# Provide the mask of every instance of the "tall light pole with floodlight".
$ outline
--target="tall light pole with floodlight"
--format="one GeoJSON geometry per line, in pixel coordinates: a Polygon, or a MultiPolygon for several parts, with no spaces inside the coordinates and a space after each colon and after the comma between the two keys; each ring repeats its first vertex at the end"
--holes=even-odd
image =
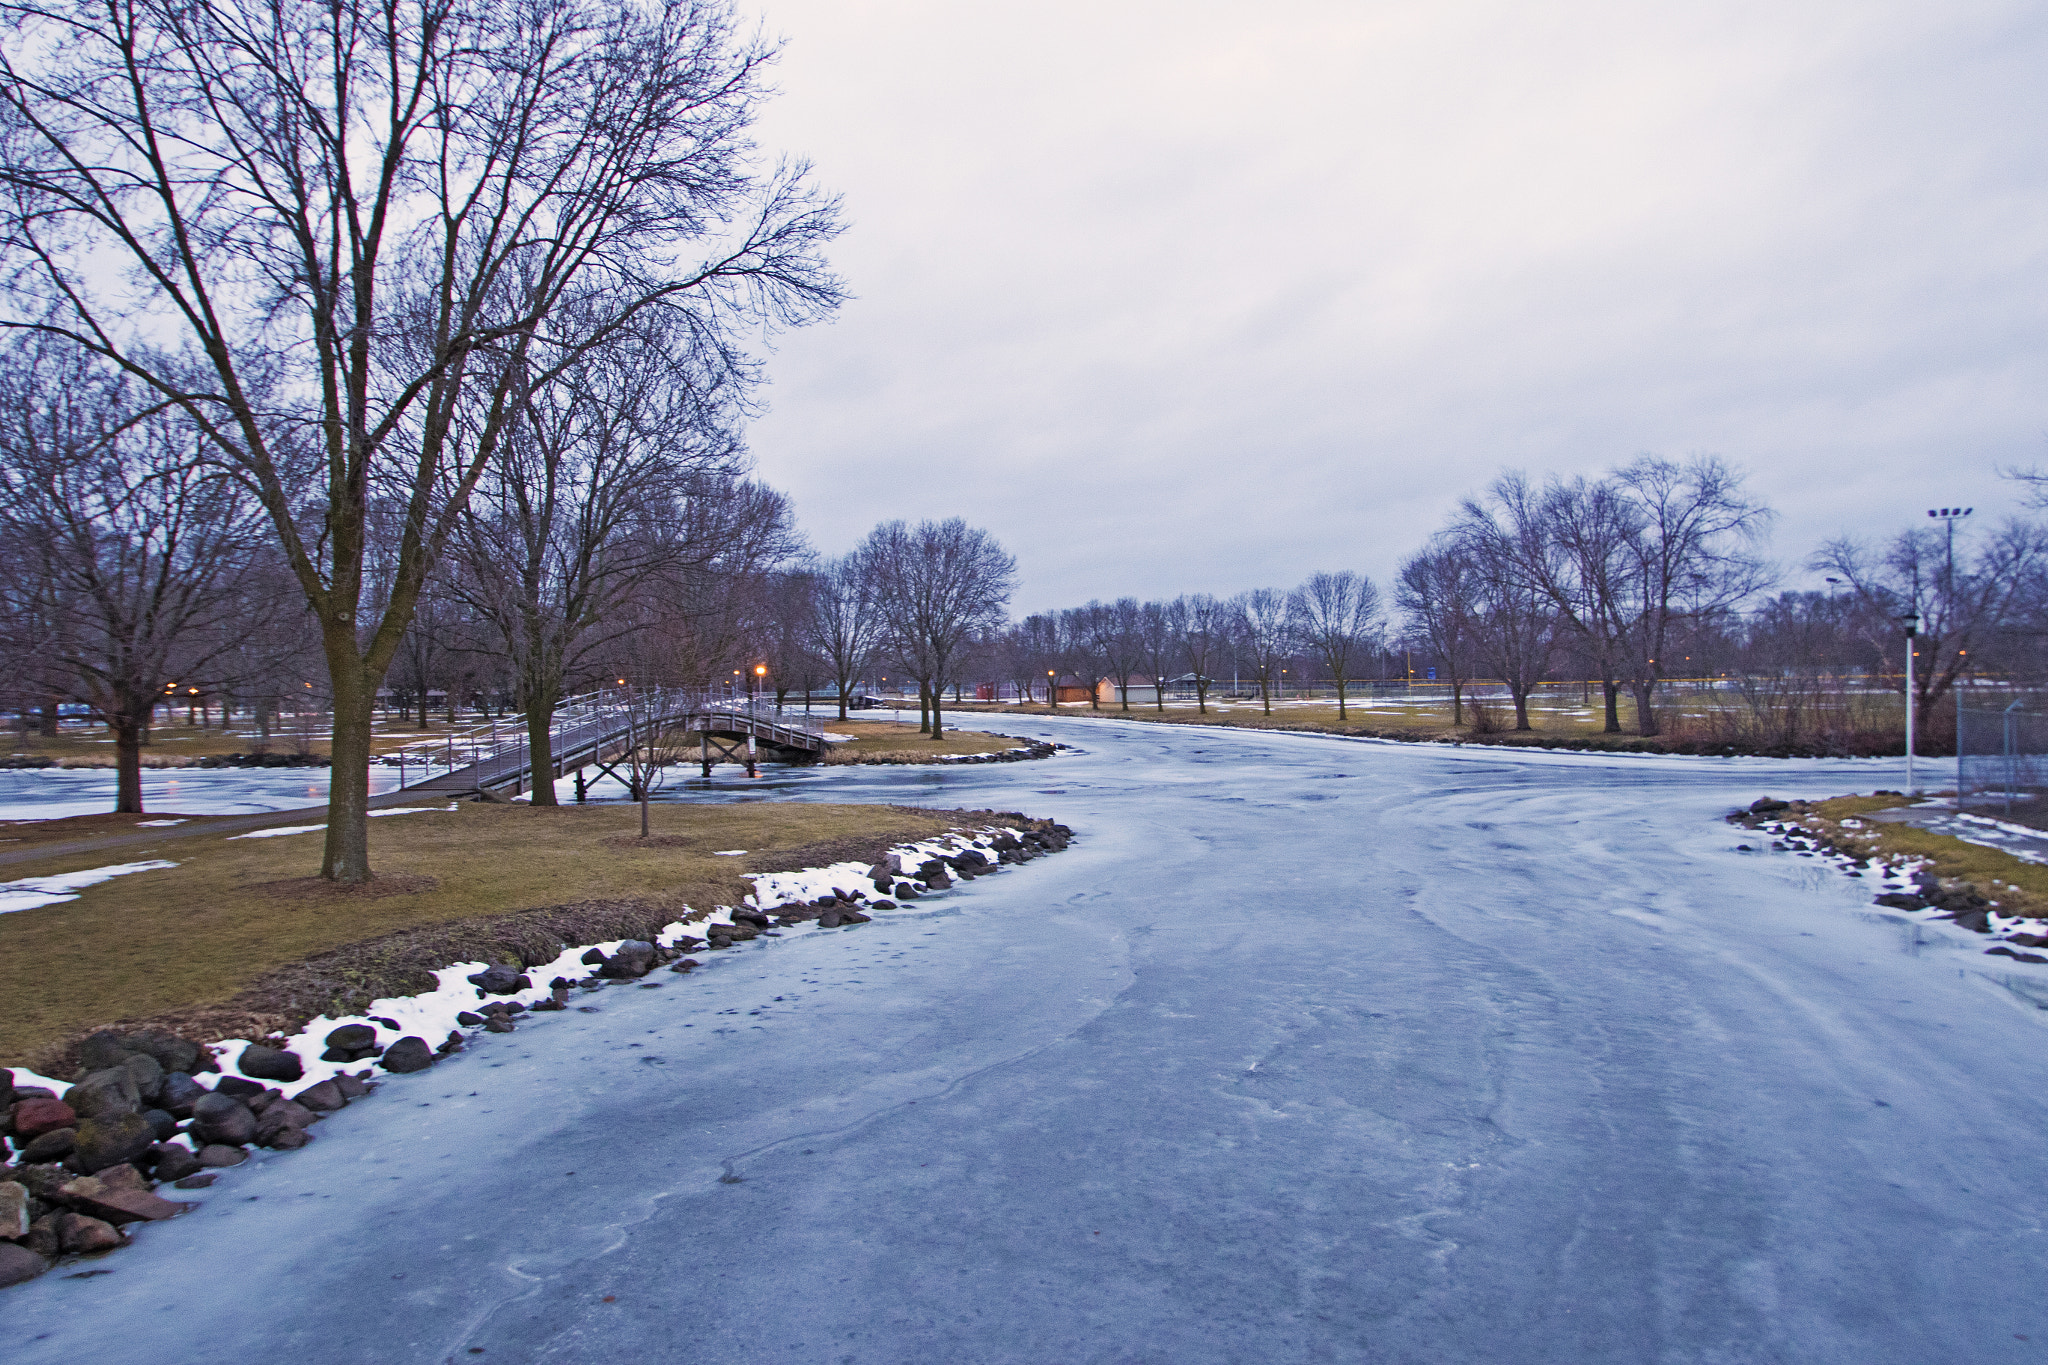
{"type": "Polygon", "coordinates": [[[1914,771],[1915,719],[1914,651],[1920,617],[1917,610],[1910,610],[1898,619],[1904,629],[1905,643],[1905,734],[1906,776],[1905,793],[1909,798],[1915,795],[1914,771]]]}

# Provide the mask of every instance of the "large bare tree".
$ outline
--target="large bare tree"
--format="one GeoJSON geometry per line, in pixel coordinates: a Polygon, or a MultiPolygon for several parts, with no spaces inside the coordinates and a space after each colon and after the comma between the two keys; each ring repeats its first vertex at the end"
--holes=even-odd
{"type": "Polygon", "coordinates": [[[1297,644],[1314,658],[1336,687],[1340,722],[1347,717],[1347,687],[1361,661],[1380,638],[1382,610],[1379,592],[1369,578],[1351,571],[1314,573],[1288,597],[1288,608],[1292,633],[1297,644]]]}
{"type": "Polygon", "coordinates": [[[854,553],[829,562],[816,575],[810,601],[811,613],[808,632],[811,650],[820,656],[833,676],[838,702],[838,720],[847,721],[849,694],[874,658],[884,628],[873,577],[860,554],[854,553]]]}
{"type": "Polygon", "coordinates": [[[116,812],[141,813],[140,751],[154,710],[171,684],[183,684],[187,696],[232,680],[250,664],[242,651],[276,609],[257,590],[266,543],[258,507],[242,486],[193,454],[198,438],[179,415],[134,407],[135,386],[71,348],[28,342],[0,353],[0,531],[8,561],[0,590],[0,617],[39,624],[36,667],[43,684],[86,702],[104,719],[113,735],[117,774],[116,812]]]}
{"type": "Polygon", "coordinates": [[[518,0],[473,6],[448,0],[23,0],[0,42],[0,248],[7,272],[0,324],[59,336],[123,369],[197,424],[212,457],[261,499],[282,552],[320,626],[334,708],[332,780],[322,874],[341,881],[367,880],[367,768],[374,697],[464,500],[495,457],[519,402],[649,310],[667,310],[701,350],[746,377],[737,339],[756,323],[800,324],[833,307],[840,296],[818,253],[837,228],[835,206],[808,191],[801,167],[760,168],[748,136],[772,50],[739,34],[727,0],[518,0]],[[366,603],[365,558],[374,499],[399,509],[389,586],[366,603]],[[455,440],[467,412],[476,438],[455,440]]]}
{"type": "Polygon", "coordinates": [[[992,536],[958,518],[909,525],[899,520],[875,527],[860,551],[875,581],[880,606],[896,654],[913,669],[922,690],[929,693],[929,734],[934,740],[943,736],[941,693],[966,647],[979,635],[1000,627],[1016,575],[1015,561],[992,536]]]}
{"type": "Polygon", "coordinates": [[[1293,618],[1289,610],[1290,595],[1275,589],[1253,589],[1238,595],[1228,604],[1233,617],[1233,633],[1238,646],[1257,678],[1265,714],[1271,715],[1271,687],[1294,648],[1293,618]]]}
{"type": "Polygon", "coordinates": [[[451,588],[486,629],[511,681],[513,703],[525,716],[534,777],[532,804],[554,805],[552,727],[555,709],[573,689],[598,676],[600,659],[613,637],[639,623],[623,606],[669,568],[713,561],[725,546],[693,543],[680,533],[688,499],[720,499],[737,494],[744,453],[711,395],[704,393],[668,334],[621,332],[615,344],[586,354],[550,384],[518,396],[519,408],[474,490],[462,505],[449,546],[451,588]]]}
{"type": "Polygon", "coordinates": [[[1455,537],[1440,533],[1421,551],[1403,561],[1396,577],[1396,602],[1407,619],[1410,632],[1426,641],[1451,687],[1454,726],[1463,723],[1463,690],[1472,674],[1478,633],[1479,575],[1468,546],[1455,537]]]}

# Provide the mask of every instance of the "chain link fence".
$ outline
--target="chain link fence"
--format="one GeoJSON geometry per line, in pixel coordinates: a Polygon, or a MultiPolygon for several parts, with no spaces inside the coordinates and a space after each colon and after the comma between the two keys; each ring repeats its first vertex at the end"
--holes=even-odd
{"type": "Polygon", "coordinates": [[[1958,806],[1987,813],[2034,814],[2039,809],[2035,804],[2048,790],[2048,692],[2004,693],[1981,700],[1971,698],[1958,708],[1958,806]]]}

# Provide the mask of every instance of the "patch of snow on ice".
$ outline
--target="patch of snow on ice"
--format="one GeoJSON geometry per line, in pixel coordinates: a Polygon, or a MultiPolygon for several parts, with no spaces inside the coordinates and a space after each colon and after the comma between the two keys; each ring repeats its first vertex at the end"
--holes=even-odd
{"type": "Polygon", "coordinates": [[[230,841],[240,839],[259,839],[299,834],[309,832],[322,831],[327,827],[323,824],[291,826],[267,829],[229,837],[230,841]]]}

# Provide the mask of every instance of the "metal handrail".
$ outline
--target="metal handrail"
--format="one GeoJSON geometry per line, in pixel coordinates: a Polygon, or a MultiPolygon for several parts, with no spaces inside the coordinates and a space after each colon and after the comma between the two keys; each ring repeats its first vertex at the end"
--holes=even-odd
{"type": "MultiPolygon", "coordinates": [[[[670,726],[696,717],[717,715],[743,721],[745,732],[790,747],[807,748],[823,746],[822,723],[780,711],[769,698],[721,696],[711,689],[658,688],[631,690],[607,688],[563,700],[550,719],[551,754],[557,766],[586,746],[600,751],[607,741],[628,737],[640,724],[670,726]]],[[[496,719],[422,747],[417,755],[401,749],[398,762],[420,761],[430,775],[437,766],[443,774],[471,770],[479,786],[498,784],[526,773],[532,767],[524,716],[496,719]]]]}

